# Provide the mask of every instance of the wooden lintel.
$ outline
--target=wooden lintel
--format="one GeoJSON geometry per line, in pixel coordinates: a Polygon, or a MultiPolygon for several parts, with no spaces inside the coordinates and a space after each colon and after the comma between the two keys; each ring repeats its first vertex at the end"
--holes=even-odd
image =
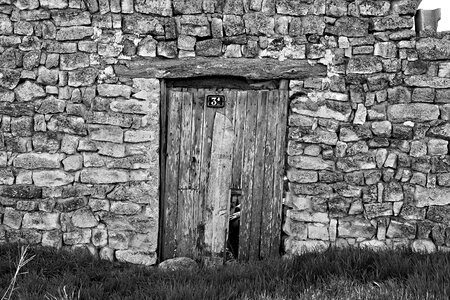
{"type": "Polygon", "coordinates": [[[183,59],[139,59],[128,61],[123,60],[120,64],[114,66],[115,72],[118,76],[128,77],[153,78],[185,78],[205,76],[236,76],[254,80],[275,79],[295,79],[300,80],[311,77],[327,76],[327,67],[320,64],[311,65],[307,60],[290,60],[280,61],[272,59],[222,58],[185,58],[183,59]]]}

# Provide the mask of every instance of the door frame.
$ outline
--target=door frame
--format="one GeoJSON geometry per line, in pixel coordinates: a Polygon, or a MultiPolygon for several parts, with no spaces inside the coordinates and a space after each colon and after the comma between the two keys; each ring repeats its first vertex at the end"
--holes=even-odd
{"type": "MultiPolygon", "coordinates": [[[[209,76],[205,77],[160,79],[160,111],[159,164],[159,224],[157,250],[157,258],[160,263],[163,257],[163,247],[165,232],[165,221],[164,216],[166,204],[164,200],[165,194],[166,159],[167,153],[167,137],[168,89],[175,84],[179,84],[183,85],[187,83],[192,83],[194,88],[223,88],[249,90],[255,90],[264,89],[266,84],[274,84],[278,86],[275,89],[288,93],[289,89],[289,79],[259,80],[249,80],[240,77],[220,76],[213,77],[209,76]],[[205,85],[200,84],[206,81],[205,85]]],[[[284,145],[283,151],[286,151],[287,143],[288,127],[289,97],[286,97],[286,121],[284,145]]],[[[280,250],[282,246],[281,240],[283,216],[281,215],[279,222],[280,235],[279,244],[280,250]]],[[[286,155],[284,155],[283,170],[285,176],[286,174],[286,155]]],[[[279,210],[282,214],[282,203],[279,210]]]]}

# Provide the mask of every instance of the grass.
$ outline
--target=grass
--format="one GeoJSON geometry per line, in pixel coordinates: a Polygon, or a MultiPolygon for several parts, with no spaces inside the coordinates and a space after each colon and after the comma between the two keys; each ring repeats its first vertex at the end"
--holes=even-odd
{"type": "MultiPolygon", "coordinates": [[[[34,249],[30,248],[28,256],[35,255],[22,269],[28,273],[16,276],[16,287],[12,299],[186,299],[264,299],[268,300],[299,299],[450,299],[450,253],[420,254],[405,250],[397,252],[391,251],[376,252],[359,249],[332,249],[320,254],[316,253],[306,254],[291,260],[276,259],[252,263],[230,265],[214,269],[202,269],[195,271],[163,271],[153,267],[144,267],[99,261],[88,255],[77,254],[44,248],[34,249]]],[[[5,293],[17,269],[15,263],[20,255],[20,248],[16,245],[0,245],[0,297],[5,293]]]]}

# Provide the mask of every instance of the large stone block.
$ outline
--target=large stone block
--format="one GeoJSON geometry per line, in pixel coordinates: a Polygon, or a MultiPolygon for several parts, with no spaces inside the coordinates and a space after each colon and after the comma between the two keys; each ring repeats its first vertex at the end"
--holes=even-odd
{"type": "Polygon", "coordinates": [[[91,168],[82,170],[80,175],[82,183],[97,184],[105,184],[114,183],[127,182],[129,178],[129,172],[122,170],[116,170],[97,168],[91,168]]]}
{"type": "Polygon", "coordinates": [[[363,37],[368,35],[368,31],[369,25],[367,21],[363,19],[354,17],[340,17],[332,26],[328,25],[324,32],[340,36],[342,35],[348,37],[363,37]]]}
{"type": "Polygon", "coordinates": [[[351,107],[349,103],[332,101],[320,101],[316,102],[309,99],[305,97],[301,97],[292,101],[291,106],[292,111],[299,114],[314,117],[324,118],[329,119],[333,119],[339,121],[348,121],[350,117],[352,111],[351,107]]]}
{"type": "Polygon", "coordinates": [[[149,252],[134,250],[117,250],[115,253],[117,260],[123,262],[131,263],[133,264],[152,265],[156,264],[157,259],[156,255],[157,254],[153,252],[149,252]]]}
{"type": "Polygon", "coordinates": [[[371,29],[375,31],[400,30],[398,29],[411,29],[413,26],[413,18],[409,17],[403,17],[394,15],[392,16],[383,17],[377,18],[373,18],[371,21],[371,29]]]}
{"type": "MultiPolygon", "coordinates": [[[[0,88],[13,89],[16,87],[19,82],[20,78],[20,71],[16,70],[0,68],[0,88]]],[[[0,59],[4,59],[1,56],[0,59]]]]}
{"type": "Polygon", "coordinates": [[[329,223],[329,218],[327,213],[323,212],[315,212],[304,210],[298,211],[300,210],[288,210],[287,214],[287,218],[291,219],[295,221],[306,222],[325,223],[329,223]]]}
{"type": "Polygon", "coordinates": [[[336,133],[325,130],[319,129],[315,129],[312,133],[304,135],[297,139],[301,142],[316,144],[336,145],[338,138],[336,133]]]}
{"type": "Polygon", "coordinates": [[[329,160],[325,160],[320,157],[306,156],[302,156],[298,155],[300,156],[289,156],[288,159],[288,165],[293,167],[298,168],[309,170],[333,170],[334,168],[334,161],[329,160]]]}
{"type": "Polygon", "coordinates": [[[436,252],[437,248],[436,245],[430,240],[420,239],[418,240],[414,240],[414,241],[411,246],[412,251],[422,253],[432,253],[436,252]]]}
{"type": "Polygon", "coordinates": [[[428,131],[427,136],[435,137],[445,139],[450,139],[450,123],[446,123],[448,122],[442,124],[435,126],[434,126],[428,131]]]}
{"type": "Polygon", "coordinates": [[[80,230],[76,230],[63,233],[63,238],[64,244],[69,245],[73,245],[86,244],[90,242],[91,238],[91,230],[89,229],[84,229],[80,230]]]}
{"type": "Polygon", "coordinates": [[[356,56],[351,58],[347,66],[347,73],[350,74],[371,74],[379,72],[381,72],[383,68],[382,62],[380,58],[379,57],[371,56],[356,56]]]}
{"type": "Polygon", "coordinates": [[[288,254],[293,255],[301,255],[310,252],[321,252],[326,250],[330,246],[329,242],[314,240],[309,240],[305,241],[299,240],[292,238],[288,238],[285,242],[285,249],[288,254]]]}
{"type": "Polygon", "coordinates": [[[123,143],[123,131],[120,127],[116,126],[98,125],[89,125],[88,129],[90,138],[93,140],[100,141],[118,143],[123,143]]]}
{"type": "MultiPolygon", "coordinates": [[[[65,27],[85,25],[91,25],[91,20],[89,12],[85,11],[81,11],[77,9],[67,9],[65,10],[51,10],[51,16],[56,26],[60,27],[65,27]]],[[[55,2],[60,2],[58,1],[52,1],[55,2]]]]}
{"type": "Polygon", "coordinates": [[[15,90],[16,98],[18,101],[22,101],[25,102],[34,100],[38,98],[45,97],[46,95],[44,89],[40,86],[32,82],[27,80],[25,83],[19,85],[15,90]]]}
{"type": "Polygon", "coordinates": [[[359,6],[360,14],[363,16],[386,16],[389,12],[391,5],[389,1],[363,1],[359,6]]]}
{"type": "Polygon", "coordinates": [[[118,112],[122,113],[135,114],[142,115],[150,113],[152,108],[151,103],[148,101],[141,101],[132,99],[130,100],[120,100],[114,101],[110,103],[110,107],[113,112],[118,112]]]}
{"type": "Polygon", "coordinates": [[[206,16],[198,15],[185,15],[176,19],[179,21],[181,28],[180,34],[185,35],[193,36],[206,37],[211,35],[211,31],[209,22],[206,16]]]}
{"type": "Polygon", "coordinates": [[[92,27],[76,26],[73,26],[69,27],[63,27],[59,29],[56,35],[56,41],[75,40],[80,40],[86,37],[90,37],[94,34],[94,30],[92,27]]]}
{"type": "Polygon", "coordinates": [[[428,209],[426,216],[427,219],[437,223],[445,224],[446,225],[450,224],[450,206],[446,205],[448,206],[430,206],[428,209]]]}
{"type": "Polygon", "coordinates": [[[71,183],[75,180],[73,175],[60,170],[43,170],[41,171],[33,171],[33,176],[32,174],[33,181],[36,186],[53,187],[66,185],[71,183]]]}
{"type": "Polygon", "coordinates": [[[68,85],[72,87],[88,86],[92,86],[95,82],[98,74],[97,70],[93,68],[83,68],[85,69],[81,69],[68,72],[68,85]]]}
{"type": "Polygon", "coordinates": [[[386,235],[388,238],[406,238],[411,239],[415,237],[416,235],[416,225],[412,223],[401,221],[391,220],[389,226],[387,230],[386,235]]]}
{"type": "Polygon", "coordinates": [[[129,15],[123,15],[123,23],[122,28],[125,33],[147,35],[147,34],[158,35],[164,35],[164,28],[159,18],[137,14],[136,13],[129,15]]]}
{"type": "Polygon", "coordinates": [[[60,113],[64,112],[65,106],[66,106],[66,102],[64,100],[60,100],[54,97],[55,96],[50,96],[45,99],[41,101],[39,107],[35,110],[40,114],[49,114],[60,113]]]}
{"type": "Polygon", "coordinates": [[[376,228],[372,225],[370,221],[366,219],[358,217],[346,217],[348,218],[339,219],[338,224],[338,237],[344,237],[365,238],[369,239],[373,237],[376,232],[376,228]]]}
{"type": "Polygon", "coordinates": [[[134,183],[120,184],[115,186],[114,190],[107,195],[108,199],[120,201],[131,201],[136,203],[145,204],[156,204],[158,186],[145,182],[138,183],[134,183]]]}
{"type": "Polygon", "coordinates": [[[172,16],[172,5],[171,0],[134,0],[134,6],[136,11],[141,13],[150,14],[154,14],[162,16],[172,16]]]}
{"type": "Polygon", "coordinates": [[[450,60],[450,40],[444,39],[433,38],[423,38],[418,40],[416,44],[416,48],[420,58],[427,60],[450,60]]]}
{"type": "Polygon", "coordinates": [[[385,216],[392,216],[393,214],[393,207],[392,203],[366,203],[368,204],[364,204],[365,215],[370,219],[385,216]]]}
{"type": "Polygon", "coordinates": [[[89,54],[80,52],[75,52],[77,53],[65,54],[61,54],[60,57],[60,66],[61,70],[74,70],[76,69],[88,67],[90,64],[89,54]]]}
{"type": "Polygon", "coordinates": [[[46,153],[24,153],[18,155],[14,160],[13,165],[18,168],[31,169],[41,169],[39,168],[51,169],[60,168],[60,164],[62,157],[58,155],[46,153]]]}
{"type": "Polygon", "coordinates": [[[435,88],[442,89],[446,89],[450,88],[450,78],[436,77],[425,75],[413,75],[415,76],[406,77],[404,80],[407,85],[417,87],[435,88]]]}
{"type": "Polygon", "coordinates": [[[85,135],[87,134],[86,125],[84,119],[80,117],[71,116],[55,115],[50,120],[47,124],[47,129],[51,131],[69,133],[67,134],[85,135]]]}
{"type": "Polygon", "coordinates": [[[349,157],[339,158],[336,165],[338,169],[342,170],[344,172],[351,172],[359,170],[376,169],[376,155],[373,151],[368,153],[364,153],[355,155],[349,157]]]}
{"type": "Polygon", "coordinates": [[[90,228],[94,227],[98,225],[98,221],[97,220],[89,208],[84,208],[74,212],[72,216],[72,224],[77,227],[82,228],[90,228]]]}
{"type": "Polygon", "coordinates": [[[197,42],[196,47],[196,55],[201,56],[211,57],[220,56],[222,53],[222,47],[223,45],[221,40],[219,39],[208,39],[210,40],[199,41],[197,42]]]}
{"type": "Polygon", "coordinates": [[[417,122],[421,122],[430,121],[438,119],[440,113],[439,108],[437,105],[422,103],[412,103],[410,104],[397,104],[388,106],[388,119],[393,122],[398,123],[409,121],[417,122]]]}
{"type": "Polygon", "coordinates": [[[119,97],[130,98],[131,93],[132,89],[131,87],[126,85],[108,84],[101,84],[97,86],[97,89],[99,96],[108,97],[119,97]]]}
{"type": "Polygon", "coordinates": [[[30,213],[25,213],[22,222],[22,228],[28,228],[42,230],[48,230],[59,229],[60,227],[59,219],[60,213],[35,212],[30,213]]]}

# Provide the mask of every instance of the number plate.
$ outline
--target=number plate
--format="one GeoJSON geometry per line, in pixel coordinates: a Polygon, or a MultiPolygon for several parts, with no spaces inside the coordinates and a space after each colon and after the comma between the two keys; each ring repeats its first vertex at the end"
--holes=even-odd
{"type": "Polygon", "coordinates": [[[225,105],[225,96],[221,95],[208,95],[206,101],[207,99],[207,107],[216,108],[223,108],[225,105]]]}

